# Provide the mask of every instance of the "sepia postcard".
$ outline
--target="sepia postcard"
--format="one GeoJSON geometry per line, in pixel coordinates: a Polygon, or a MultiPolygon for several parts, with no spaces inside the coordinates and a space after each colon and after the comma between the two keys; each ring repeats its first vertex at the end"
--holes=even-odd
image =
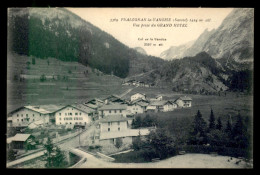
{"type": "Polygon", "coordinates": [[[253,90],[254,44],[254,8],[67,8],[7,8],[7,96],[6,167],[10,169],[45,168],[226,168],[253,169],[253,90]]]}

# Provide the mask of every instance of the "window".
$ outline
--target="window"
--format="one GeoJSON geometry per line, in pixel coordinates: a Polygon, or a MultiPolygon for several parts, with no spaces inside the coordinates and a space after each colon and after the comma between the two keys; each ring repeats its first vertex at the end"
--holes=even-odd
{"type": "Polygon", "coordinates": [[[61,122],[60,123],[61,125],[61,122]]]}
{"type": "Polygon", "coordinates": [[[34,119],[33,120],[34,122],[34,119]]]}
{"type": "Polygon", "coordinates": [[[115,114],[117,112],[115,109],[115,114]]]}
{"type": "Polygon", "coordinates": [[[122,110],[120,110],[120,113],[122,113],[122,110]]]}
{"type": "Polygon", "coordinates": [[[23,117],[23,114],[21,114],[21,117],[23,117]]]}
{"type": "Polygon", "coordinates": [[[78,113],[75,113],[75,115],[78,115],[78,113]]]}
{"type": "Polygon", "coordinates": [[[72,124],[71,121],[70,124],[72,124]]]}
{"type": "Polygon", "coordinates": [[[16,120],[19,121],[19,119],[16,120]]]}
{"type": "Polygon", "coordinates": [[[60,117],[59,120],[62,120],[60,117]]]}
{"type": "Polygon", "coordinates": [[[118,120],[118,125],[120,125],[120,122],[118,120]]]}
{"type": "Polygon", "coordinates": [[[73,108],[72,109],[73,111],[73,108]]]}
{"type": "Polygon", "coordinates": [[[111,110],[109,110],[109,113],[111,113],[111,110]]]}
{"type": "Polygon", "coordinates": [[[81,124],[81,122],[78,123],[81,124]]]}
{"type": "Polygon", "coordinates": [[[118,127],[118,131],[120,131],[120,127],[118,127]]]}
{"type": "Polygon", "coordinates": [[[23,119],[20,120],[23,121],[23,119]]]}
{"type": "Polygon", "coordinates": [[[110,128],[108,128],[108,133],[110,130],[110,128]]]}
{"type": "Polygon", "coordinates": [[[40,115],[41,117],[41,114],[40,115]]]}
{"type": "Polygon", "coordinates": [[[67,116],[67,113],[65,113],[65,116],[67,116]]]}
{"type": "Polygon", "coordinates": [[[58,114],[61,116],[61,113],[58,114]]]}
{"type": "Polygon", "coordinates": [[[26,117],[28,117],[28,114],[26,114],[26,117]]]}
{"type": "Polygon", "coordinates": [[[111,122],[108,122],[108,126],[112,125],[111,124],[111,122]]]}
{"type": "Polygon", "coordinates": [[[78,114],[81,115],[81,113],[78,114]]]}
{"type": "Polygon", "coordinates": [[[74,124],[79,124],[77,122],[74,124]]]}
{"type": "Polygon", "coordinates": [[[87,124],[85,121],[85,126],[87,124]]]}
{"type": "Polygon", "coordinates": [[[19,117],[19,114],[17,114],[17,117],[19,117]]]}
{"type": "Polygon", "coordinates": [[[34,118],[34,113],[33,116],[34,118]]]}

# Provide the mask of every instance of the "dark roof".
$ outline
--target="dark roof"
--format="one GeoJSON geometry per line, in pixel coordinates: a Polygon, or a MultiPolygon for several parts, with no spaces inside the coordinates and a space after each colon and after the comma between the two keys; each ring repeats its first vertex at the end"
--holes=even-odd
{"type": "Polygon", "coordinates": [[[141,99],[143,98],[139,98],[130,102],[133,104],[134,104],[138,102],[144,102],[149,103],[149,101],[147,100],[141,99]]]}
{"type": "Polygon", "coordinates": [[[98,122],[103,123],[111,122],[124,121],[128,121],[128,118],[124,117],[121,115],[111,115],[107,116],[99,120],[101,121],[98,122]]]}
{"type": "Polygon", "coordinates": [[[116,95],[111,95],[109,96],[108,97],[104,99],[105,100],[103,101],[108,100],[112,102],[120,100],[121,101],[125,101],[123,100],[118,96],[116,95]]]}
{"type": "Polygon", "coordinates": [[[97,98],[93,98],[95,99],[92,99],[86,102],[86,104],[91,103],[92,104],[96,104],[96,102],[103,103],[105,102],[97,98]]]}
{"type": "Polygon", "coordinates": [[[168,103],[172,103],[171,104],[174,102],[163,100],[161,101],[153,101],[148,105],[155,106],[162,106],[168,103]]]}

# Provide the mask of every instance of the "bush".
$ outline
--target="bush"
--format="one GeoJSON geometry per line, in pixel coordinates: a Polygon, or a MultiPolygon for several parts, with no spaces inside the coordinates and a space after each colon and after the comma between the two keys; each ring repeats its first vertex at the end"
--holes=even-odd
{"type": "Polygon", "coordinates": [[[93,146],[89,146],[88,149],[91,150],[95,149],[95,147],[93,146]]]}

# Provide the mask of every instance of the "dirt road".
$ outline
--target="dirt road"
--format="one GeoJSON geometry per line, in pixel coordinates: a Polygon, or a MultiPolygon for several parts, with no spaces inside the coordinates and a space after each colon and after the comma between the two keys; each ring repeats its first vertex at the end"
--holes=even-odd
{"type": "Polygon", "coordinates": [[[242,161],[238,164],[235,163],[240,159],[233,158],[230,161],[230,157],[226,156],[215,156],[204,154],[190,154],[174,156],[174,157],[163,160],[159,162],[139,163],[119,163],[107,162],[103,160],[97,158],[92,155],[91,155],[80,150],[77,150],[79,154],[87,158],[87,162],[86,162],[79,167],[80,168],[245,168],[246,164],[246,163],[242,161]]]}

